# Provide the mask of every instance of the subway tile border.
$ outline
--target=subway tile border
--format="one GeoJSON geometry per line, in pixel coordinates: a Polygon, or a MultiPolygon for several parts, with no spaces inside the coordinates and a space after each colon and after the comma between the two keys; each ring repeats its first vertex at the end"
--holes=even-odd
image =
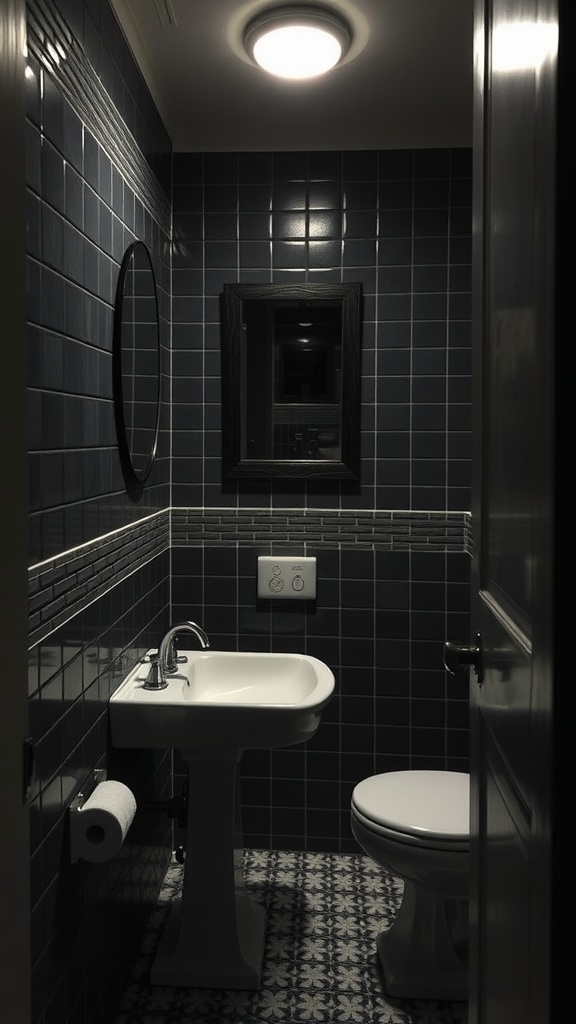
{"type": "Polygon", "coordinates": [[[272,544],[277,548],[300,546],[305,553],[307,545],[329,549],[453,551],[473,553],[472,523],[469,512],[358,511],[278,509],[207,509],[186,507],[167,509],[31,567],[29,571],[29,646],[33,647],[69,619],[161,553],[173,547],[192,546],[227,547],[272,544]]]}
{"type": "Polygon", "coordinates": [[[35,646],[68,620],[160,554],[169,549],[169,508],[71,550],[29,568],[29,648],[35,646]]]}
{"type": "Polygon", "coordinates": [[[254,545],[272,542],[276,547],[300,545],[305,549],[308,544],[327,548],[404,550],[416,548],[424,550],[471,551],[471,525],[469,512],[429,512],[356,510],[231,509],[171,508],[171,546],[203,544],[209,546],[254,545]]]}
{"type": "Polygon", "coordinates": [[[158,224],[168,233],[171,221],[170,200],[164,193],[137,142],[92,66],[84,50],[75,37],[52,0],[27,0],[27,45],[40,64],[55,80],[75,111],[113,162],[123,177],[158,224]]]}

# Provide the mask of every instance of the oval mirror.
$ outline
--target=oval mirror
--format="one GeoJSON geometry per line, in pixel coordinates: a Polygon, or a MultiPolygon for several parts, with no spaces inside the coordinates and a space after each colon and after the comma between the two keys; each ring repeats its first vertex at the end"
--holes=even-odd
{"type": "Polygon", "coordinates": [[[125,481],[129,487],[141,486],[150,474],[155,457],[158,439],[160,411],[160,349],[159,314],[156,281],[149,251],[144,242],[136,241],[129,246],[124,255],[119,274],[114,317],[113,370],[114,404],[118,444],[125,481]]]}

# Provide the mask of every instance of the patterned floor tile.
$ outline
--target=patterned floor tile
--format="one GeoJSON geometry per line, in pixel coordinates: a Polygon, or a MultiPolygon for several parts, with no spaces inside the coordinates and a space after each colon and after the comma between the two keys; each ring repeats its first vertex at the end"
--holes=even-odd
{"type": "Polygon", "coordinates": [[[244,879],[254,899],[266,906],[267,924],[261,987],[258,991],[243,991],[154,986],[149,982],[149,971],[161,932],[173,899],[180,893],[184,868],[173,864],[168,872],[123,1001],[122,1011],[114,1024],[466,1024],[466,1003],[390,1000],[385,997],[378,972],[375,944],[376,934],[392,922],[401,897],[401,882],[385,873],[363,854],[350,855],[248,850],[244,853],[244,879]]]}

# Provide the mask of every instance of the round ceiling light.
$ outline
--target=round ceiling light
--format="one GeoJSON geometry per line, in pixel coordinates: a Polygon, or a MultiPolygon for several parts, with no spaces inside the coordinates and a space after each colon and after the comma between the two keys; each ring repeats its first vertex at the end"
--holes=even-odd
{"type": "Polygon", "coordinates": [[[293,5],[269,9],[260,14],[249,23],[244,34],[244,45],[251,58],[264,70],[279,77],[295,80],[307,79],[323,74],[335,66],[346,54],[351,42],[350,30],[344,21],[331,11],[321,7],[302,5],[293,5]]]}

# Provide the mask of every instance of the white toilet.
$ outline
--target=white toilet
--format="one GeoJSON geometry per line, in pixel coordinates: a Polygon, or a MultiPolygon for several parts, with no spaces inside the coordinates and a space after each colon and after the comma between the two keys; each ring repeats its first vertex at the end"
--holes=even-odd
{"type": "Polygon", "coordinates": [[[351,828],[356,841],[372,859],[404,883],[402,903],[392,926],[378,935],[376,942],[386,991],[392,997],[423,999],[467,1000],[468,994],[469,783],[469,774],[458,772],[426,770],[407,770],[383,773],[365,779],[354,787],[351,805],[351,828]]]}

